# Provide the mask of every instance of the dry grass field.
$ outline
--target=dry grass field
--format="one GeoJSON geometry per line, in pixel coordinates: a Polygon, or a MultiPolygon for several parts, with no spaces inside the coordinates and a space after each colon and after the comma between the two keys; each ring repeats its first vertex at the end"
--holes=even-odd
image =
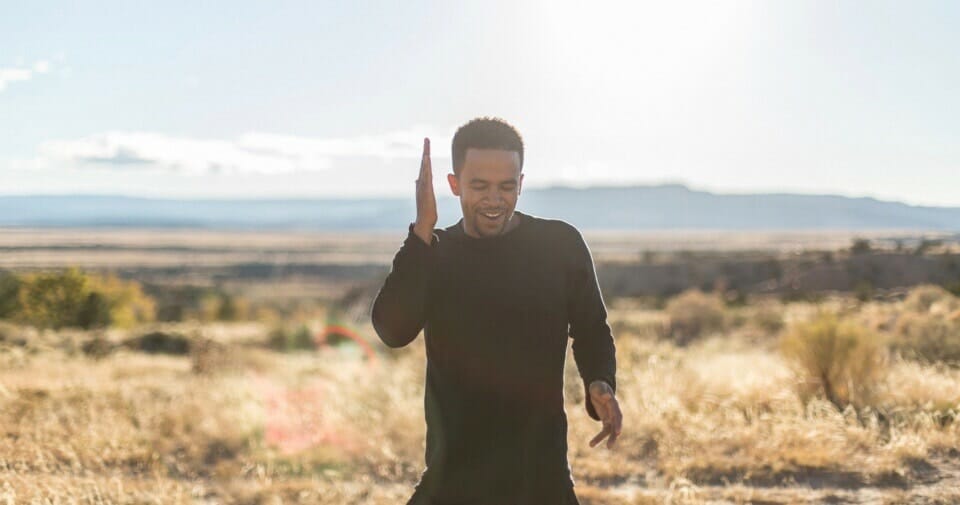
{"type": "MultiPolygon", "coordinates": [[[[422,386],[424,366],[422,338],[399,352],[380,347],[377,360],[365,359],[349,345],[302,353],[279,353],[265,348],[266,328],[257,323],[185,324],[153,328],[192,336],[190,352],[182,355],[149,354],[126,347],[92,353],[82,345],[98,335],[78,331],[42,332],[5,325],[0,367],[0,503],[351,503],[402,504],[423,466],[422,386]]],[[[890,357],[877,381],[870,404],[841,410],[820,397],[804,398],[797,386],[802,377],[785,358],[765,316],[748,306],[729,316],[742,321],[682,348],[656,334],[670,316],[624,303],[611,303],[611,321],[618,330],[619,394],[626,420],[623,436],[614,450],[587,447],[598,426],[583,413],[582,392],[571,356],[568,361],[566,390],[571,464],[581,501],[586,504],[695,503],[956,503],[960,497],[960,370],[890,357]]],[[[787,320],[808,318],[814,307],[795,303],[779,308],[787,320]]],[[[878,311],[893,313],[900,307],[862,307],[857,314],[875,318],[878,311]]],[[[113,331],[98,336],[118,344],[130,335],[113,331]]],[[[375,339],[370,327],[361,327],[360,334],[375,339]]]]}
{"type": "MultiPolygon", "coordinates": [[[[752,298],[743,305],[726,305],[720,297],[691,292],[658,307],[648,300],[610,299],[608,305],[618,351],[618,396],[625,415],[624,433],[613,450],[586,444],[600,428],[583,412],[583,391],[572,357],[568,354],[565,391],[569,424],[569,460],[582,504],[783,503],[960,504],[960,309],[960,299],[935,288],[918,288],[907,299],[863,302],[842,294],[814,303],[752,298]]],[[[0,321],[0,504],[160,503],[241,504],[404,504],[423,469],[424,434],[423,411],[424,348],[422,338],[398,351],[381,346],[367,321],[353,327],[377,352],[372,360],[354,344],[322,345],[314,351],[281,351],[270,345],[275,321],[149,323],[122,330],[43,330],[0,321]],[[151,334],[185,341],[186,347],[148,347],[140,337],[151,334]]],[[[322,305],[302,321],[318,332],[328,320],[322,305]]],[[[276,239],[264,237],[259,248],[279,247],[276,239]]]]}

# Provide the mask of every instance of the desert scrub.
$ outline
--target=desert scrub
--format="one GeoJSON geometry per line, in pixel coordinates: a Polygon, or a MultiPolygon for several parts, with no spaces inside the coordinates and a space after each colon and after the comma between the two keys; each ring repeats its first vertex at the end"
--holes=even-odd
{"type": "Polygon", "coordinates": [[[679,295],[668,302],[665,310],[669,319],[669,329],[671,337],[675,340],[678,345],[684,345],[698,338],[707,333],[722,329],[724,320],[724,304],[718,295],[706,294],[698,290],[690,290],[679,295]]]}
{"type": "Polygon", "coordinates": [[[756,303],[748,322],[752,326],[760,330],[769,335],[776,335],[784,328],[785,324],[783,313],[784,309],[782,305],[773,301],[763,301],[756,303]]]}
{"type": "Polygon", "coordinates": [[[945,289],[936,285],[923,285],[912,288],[904,302],[904,309],[912,312],[919,313],[938,312],[946,314],[958,309],[960,309],[960,300],[955,296],[945,289]]]}
{"type": "Polygon", "coordinates": [[[920,314],[907,312],[902,314],[898,319],[894,331],[894,337],[891,342],[891,347],[905,357],[930,363],[941,362],[955,365],[960,364],[960,322],[949,318],[935,315],[920,314]]]}
{"type": "Polygon", "coordinates": [[[887,364],[885,348],[878,335],[852,321],[839,319],[835,314],[821,312],[811,320],[796,324],[787,330],[781,341],[781,350],[785,358],[793,365],[798,377],[798,392],[804,403],[820,394],[842,411],[848,406],[861,407],[870,405],[873,400],[876,387],[883,380],[887,364]]]}

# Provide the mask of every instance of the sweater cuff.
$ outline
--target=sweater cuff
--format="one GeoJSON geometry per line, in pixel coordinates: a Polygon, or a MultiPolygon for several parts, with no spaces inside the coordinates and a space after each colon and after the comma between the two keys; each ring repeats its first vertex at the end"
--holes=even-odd
{"type": "Polygon", "coordinates": [[[420,236],[415,233],[414,229],[415,223],[410,223],[408,227],[408,235],[403,244],[422,250],[430,250],[434,246],[435,246],[438,240],[436,233],[431,232],[431,244],[426,244],[420,236]]]}
{"type": "Polygon", "coordinates": [[[597,380],[600,380],[607,383],[611,388],[615,396],[616,393],[616,384],[615,379],[608,377],[600,377],[584,381],[585,393],[585,405],[588,415],[593,419],[599,421],[601,420],[593,405],[589,388],[592,383],[597,380]]]}

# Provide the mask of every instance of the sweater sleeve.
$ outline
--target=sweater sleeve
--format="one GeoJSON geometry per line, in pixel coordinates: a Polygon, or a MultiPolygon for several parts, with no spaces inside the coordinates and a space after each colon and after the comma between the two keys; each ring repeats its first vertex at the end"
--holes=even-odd
{"type": "Polygon", "coordinates": [[[598,283],[591,253],[580,232],[573,228],[574,236],[570,276],[571,280],[571,289],[568,296],[569,334],[573,341],[572,347],[575,361],[584,384],[586,409],[589,416],[596,420],[600,420],[590,400],[589,385],[596,380],[604,380],[616,392],[616,368],[615,345],[611,330],[607,322],[607,314],[598,283]]]}
{"type": "Polygon", "coordinates": [[[379,337],[387,346],[395,348],[403,347],[413,341],[423,328],[426,320],[429,278],[435,256],[435,250],[438,239],[437,235],[433,233],[431,244],[426,244],[414,231],[412,222],[408,229],[408,234],[401,247],[393,259],[392,268],[375,298],[371,312],[373,326],[379,337]]]}

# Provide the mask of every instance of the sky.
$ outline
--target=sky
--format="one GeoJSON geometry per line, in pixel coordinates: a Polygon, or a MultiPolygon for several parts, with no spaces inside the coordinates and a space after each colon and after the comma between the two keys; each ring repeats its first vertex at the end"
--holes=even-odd
{"type": "Polygon", "coordinates": [[[960,205],[960,1],[761,1],[567,2],[563,0],[350,2],[165,1],[161,2],[4,2],[0,19],[0,194],[105,194],[173,198],[252,198],[413,196],[423,136],[432,138],[437,195],[450,194],[444,175],[450,171],[449,141],[458,126],[476,116],[500,116],[516,126],[525,140],[524,187],[683,183],[696,189],[725,193],[784,192],[866,196],[918,205],[960,205]]]}

